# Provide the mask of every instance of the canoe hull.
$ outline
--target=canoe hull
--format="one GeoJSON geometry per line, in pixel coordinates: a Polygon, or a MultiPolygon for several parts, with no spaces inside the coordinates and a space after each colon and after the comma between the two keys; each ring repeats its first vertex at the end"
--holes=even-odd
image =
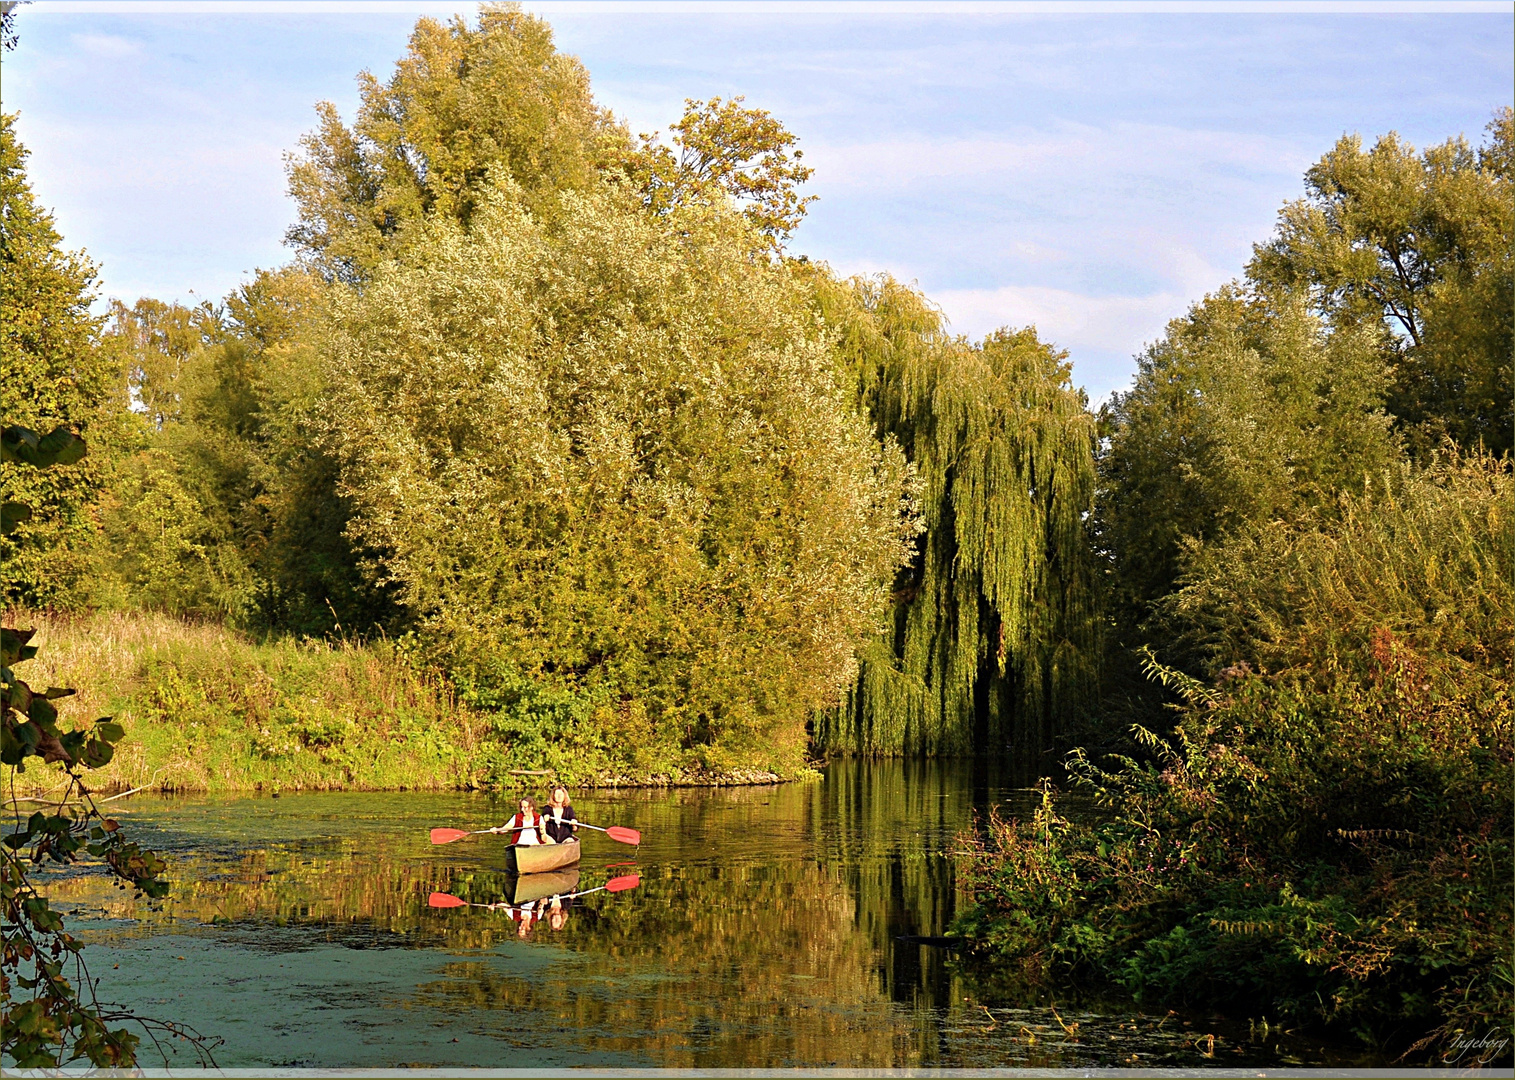
{"type": "Polygon", "coordinates": [[[580,859],[580,844],[576,841],[566,843],[528,846],[514,845],[506,849],[506,869],[510,872],[523,875],[553,872],[577,865],[580,859]]]}

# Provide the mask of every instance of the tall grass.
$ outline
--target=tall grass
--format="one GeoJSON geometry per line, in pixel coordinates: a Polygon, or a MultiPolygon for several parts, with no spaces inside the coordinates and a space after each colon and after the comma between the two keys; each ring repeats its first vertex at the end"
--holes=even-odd
{"type": "MultiPolygon", "coordinates": [[[[128,732],[113,762],[91,776],[95,784],[122,790],[147,785],[181,791],[253,789],[447,789],[477,786],[499,770],[504,751],[488,734],[488,722],[456,701],[445,682],[417,667],[392,641],[358,643],[287,639],[260,641],[218,625],[146,613],[103,613],[76,618],[21,612],[7,618],[7,625],[36,626],[39,652],[23,672],[34,686],[74,686],[79,694],[64,701],[63,718],[81,724],[113,714],[128,732]]],[[[35,767],[20,776],[5,768],[6,790],[26,794],[47,787],[52,771],[35,767]]]]}

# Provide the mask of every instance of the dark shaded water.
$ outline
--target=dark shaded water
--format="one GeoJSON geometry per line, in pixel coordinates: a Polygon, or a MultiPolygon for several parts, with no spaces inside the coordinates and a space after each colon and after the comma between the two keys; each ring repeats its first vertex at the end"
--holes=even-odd
{"type": "Polygon", "coordinates": [[[697,1067],[1377,1064],[1242,1021],[1141,1014],[1126,1005],[1049,998],[1007,1001],[981,997],[939,948],[897,940],[945,933],[956,904],[949,848],[978,806],[1024,812],[1032,795],[960,762],[835,762],[820,781],[769,787],[583,793],[575,805],[583,821],[634,826],[645,836],[639,851],[588,834],[578,888],[592,888],[614,876],[639,874],[638,888],[575,900],[557,930],[544,920],[524,934],[505,910],[429,908],[434,889],[485,904],[510,899],[517,882],[500,872],[502,839],[480,836],[439,848],[427,842],[431,826],[482,828],[504,819],[512,799],[460,794],[319,794],[266,798],[135,799],[121,819],[133,837],[170,855],[175,886],[158,905],[132,899],[83,867],[49,889],[81,938],[100,995],[144,1014],[182,1020],[225,1041],[214,1053],[220,1065],[559,1067],[581,1065],[697,1067]]]}

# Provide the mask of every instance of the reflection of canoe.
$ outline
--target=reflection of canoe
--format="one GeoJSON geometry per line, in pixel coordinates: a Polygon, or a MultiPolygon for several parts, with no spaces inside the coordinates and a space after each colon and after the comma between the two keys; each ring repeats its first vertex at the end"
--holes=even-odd
{"type": "Polygon", "coordinates": [[[516,845],[507,848],[506,869],[511,872],[521,874],[545,873],[576,865],[579,861],[581,845],[576,841],[566,843],[528,846],[516,845]]]}
{"type": "Polygon", "coordinates": [[[564,895],[574,892],[580,880],[580,871],[576,865],[566,869],[550,872],[523,874],[515,878],[507,890],[508,902],[519,905],[557,895],[564,895]]]}

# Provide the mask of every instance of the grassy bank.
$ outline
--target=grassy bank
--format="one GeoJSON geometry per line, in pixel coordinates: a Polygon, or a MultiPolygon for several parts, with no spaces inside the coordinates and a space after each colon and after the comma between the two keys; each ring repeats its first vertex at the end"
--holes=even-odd
{"type": "MultiPolygon", "coordinates": [[[[113,714],[128,732],[113,762],[92,776],[93,783],[126,789],[145,785],[180,791],[255,789],[444,789],[484,785],[505,764],[503,750],[488,741],[488,720],[458,705],[443,682],[414,669],[391,642],[355,644],[290,639],[262,642],[215,625],[189,623],[162,615],[131,613],[68,618],[21,614],[7,624],[37,627],[38,657],[24,671],[33,685],[75,687],[79,695],[62,702],[65,727],[113,714]]],[[[51,784],[53,770],[35,767],[14,780],[19,794],[51,784]]]]}
{"type": "MultiPolygon", "coordinates": [[[[412,662],[403,648],[387,640],[356,643],[287,638],[263,641],[220,626],[146,613],[99,614],[75,618],[18,612],[6,624],[37,628],[38,653],[22,672],[33,685],[75,687],[79,694],[62,702],[65,728],[113,715],[128,731],[113,762],[91,775],[95,786],[123,790],[144,786],[173,791],[286,790],[429,790],[497,788],[546,780],[512,774],[513,769],[548,773],[576,786],[695,785],[769,783],[789,778],[759,766],[711,770],[696,760],[649,754],[645,739],[613,737],[619,717],[563,694],[525,685],[487,692],[465,685],[461,696],[448,681],[412,662]]],[[[33,795],[55,782],[53,769],[34,766],[22,775],[4,768],[5,791],[33,795]]]]}

